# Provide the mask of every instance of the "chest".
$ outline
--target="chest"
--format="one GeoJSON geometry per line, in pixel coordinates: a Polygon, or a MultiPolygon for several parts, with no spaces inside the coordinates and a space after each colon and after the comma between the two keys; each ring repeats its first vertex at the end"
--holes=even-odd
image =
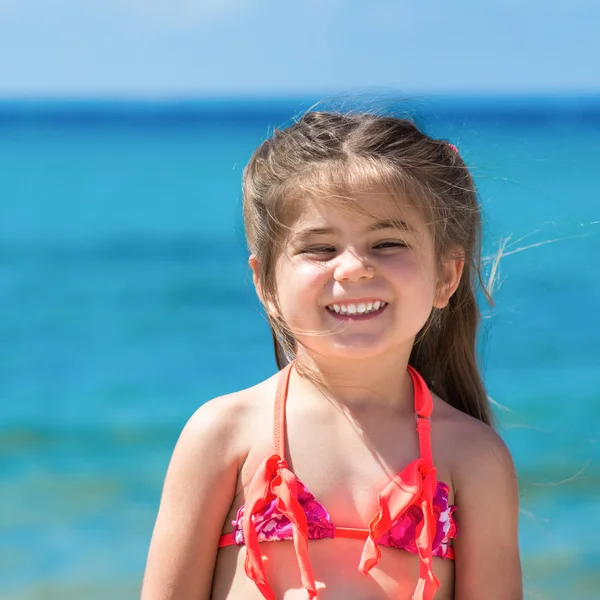
{"type": "MultiPolygon", "coordinates": [[[[293,473],[326,508],[334,522],[350,527],[366,527],[378,508],[377,496],[399,472],[420,456],[415,416],[401,417],[375,414],[363,419],[355,419],[334,410],[316,412],[302,409],[288,408],[286,422],[286,458],[293,473]]],[[[242,487],[246,488],[261,461],[273,451],[268,442],[260,451],[250,455],[242,473],[242,487]]],[[[436,432],[432,431],[432,441],[438,480],[446,481],[451,488],[450,473],[441,447],[435,452],[438,446],[436,432]]],[[[265,430],[265,436],[270,443],[269,434],[265,430]]]]}

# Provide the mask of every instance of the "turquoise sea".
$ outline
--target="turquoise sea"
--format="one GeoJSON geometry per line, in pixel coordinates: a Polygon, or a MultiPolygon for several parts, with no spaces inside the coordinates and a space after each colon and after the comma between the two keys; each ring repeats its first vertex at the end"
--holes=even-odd
{"type": "MultiPolygon", "coordinates": [[[[0,546],[0,597],[5,600],[125,599],[138,597],[145,560],[168,460],[182,426],[198,406],[210,398],[254,384],[274,372],[270,335],[247,273],[240,205],[240,174],[251,152],[271,131],[311,105],[309,100],[170,102],[0,102],[0,546]]],[[[600,408],[600,98],[540,98],[424,98],[414,104],[426,131],[454,142],[474,171],[484,207],[487,257],[505,243],[495,307],[485,310],[482,351],[485,377],[502,433],[513,453],[521,482],[521,542],[527,599],[600,598],[600,461],[598,450],[600,408]]]]}

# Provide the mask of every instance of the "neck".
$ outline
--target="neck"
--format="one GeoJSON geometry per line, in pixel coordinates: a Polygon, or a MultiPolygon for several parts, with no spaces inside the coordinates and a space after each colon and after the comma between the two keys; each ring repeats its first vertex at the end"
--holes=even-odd
{"type": "Polygon", "coordinates": [[[378,409],[406,413],[412,412],[414,407],[412,382],[407,367],[410,353],[379,356],[367,359],[343,359],[329,358],[301,351],[298,355],[295,367],[301,379],[299,383],[308,392],[317,390],[335,404],[353,412],[359,412],[365,409],[378,409]]]}

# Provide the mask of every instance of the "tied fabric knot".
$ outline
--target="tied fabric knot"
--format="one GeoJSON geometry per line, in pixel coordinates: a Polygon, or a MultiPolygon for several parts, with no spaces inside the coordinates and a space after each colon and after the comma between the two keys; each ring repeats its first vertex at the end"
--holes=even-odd
{"type": "MultiPolygon", "coordinates": [[[[426,464],[422,463],[419,466],[419,471],[424,478],[425,478],[429,473],[434,472],[434,476],[436,470],[434,466],[430,464],[426,464]]],[[[434,492],[435,494],[435,489],[434,492]]]]}
{"type": "Polygon", "coordinates": [[[435,592],[439,587],[439,583],[432,570],[432,555],[436,526],[433,513],[433,497],[436,485],[436,470],[430,463],[420,458],[410,463],[400,474],[396,476],[378,496],[379,510],[370,523],[368,537],[364,545],[359,567],[360,573],[367,574],[381,560],[381,551],[377,542],[392,526],[395,521],[409,508],[414,505],[419,505],[423,512],[423,518],[416,531],[416,541],[420,563],[420,576],[412,600],[431,600],[435,592]]]}
{"type": "Polygon", "coordinates": [[[301,575],[302,585],[307,591],[309,600],[316,598],[317,592],[308,554],[308,532],[306,516],[298,500],[299,485],[295,476],[288,468],[287,462],[277,454],[262,461],[250,485],[245,506],[245,517],[243,523],[243,531],[246,547],[245,572],[254,581],[264,598],[268,600],[276,600],[267,578],[259,546],[258,537],[254,523],[254,515],[258,513],[275,499],[278,511],[289,519],[292,526],[293,540],[301,575]]]}

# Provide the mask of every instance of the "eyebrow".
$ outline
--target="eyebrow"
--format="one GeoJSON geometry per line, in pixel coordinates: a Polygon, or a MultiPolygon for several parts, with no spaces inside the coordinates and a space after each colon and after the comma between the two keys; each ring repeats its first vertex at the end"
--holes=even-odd
{"type": "MultiPolygon", "coordinates": [[[[404,221],[399,219],[385,219],[376,221],[366,228],[367,233],[368,232],[378,231],[386,229],[400,229],[407,232],[415,232],[414,228],[404,221]]],[[[295,240],[302,240],[311,237],[321,235],[327,235],[339,233],[338,228],[308,228],[293,236],[295,240]]]]}

